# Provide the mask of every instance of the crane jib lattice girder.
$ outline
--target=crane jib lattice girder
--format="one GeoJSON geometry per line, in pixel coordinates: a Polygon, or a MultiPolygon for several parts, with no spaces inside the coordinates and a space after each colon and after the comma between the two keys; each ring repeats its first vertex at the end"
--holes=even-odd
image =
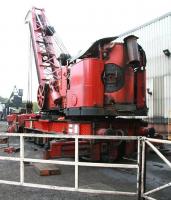
{"type": "Polygon", "coordinates": [[[31,14],[31,21],[30,19],[29,24],[31,35],[32,43],[36,65],[38,76],[39,84],[48,81],[49,79],[57,76],[56,69],[57,68],[59,67],[55,52],[54,50],[52,36],[53,38],[54,29],[48,25],[48,23],[44,13],[44,9],[39,9],[33,8],[31,14]]]}

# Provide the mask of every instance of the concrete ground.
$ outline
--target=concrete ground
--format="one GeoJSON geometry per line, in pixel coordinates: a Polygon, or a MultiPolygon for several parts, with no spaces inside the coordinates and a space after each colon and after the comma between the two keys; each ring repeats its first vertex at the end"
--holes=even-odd
{"type": "MultiPolygon", "coordinates": [[[[114,190],[127,191],[134,192],[136,188],[136,170],[120,169],[94,168],[92,167],[79,167],[79,186],[82,188],[87,188],[109,190],[114,190]]],[[[88,199],[93,200],[111,200],[133,200],[138,198],[121,196],[105,195],[90,194],[71,192],[60,191],[56,191],[44,189],[37,189],[33,188],[0,184],[0,199],[5,200],[61,200],[80,199],[84,200],[88,199]]],[[[36,171],[32,163],[25,165],[25,182],[33,183],[48,184],[62,186],[74,186],[74,167],[70,166],[57,166],[61,169],[61,174],[52,176],[44,177],[40,177],[36,171]]],[[[153,153],[148,153],[147,172],[147,190],[157,187],[166,183],[171,182],[171,170],[153,153]]],[[[19,181],[19,163],[11,161],[0,161],[0,179],[4,180],[19,181]]],[[[32,143],[25,141],[25,157],[42,158],[42,151],[43,149],[32,143]]],[[[159,192],[152,196],[159,200],[171,200],[171,187],[164,190],[159,192]]],[[[0,132],[6,131],[6,125],[4,122],[0,122],[0,132]]],[[[10,145],[17,145],[19,141],[18,139],[10,139],[10,145]]],[[[3,152],[3,149],[0,149],[0,155],[7,156],[8,154],[3,152]]],[[[10,156],[19,156],[19,153],[14,153],[9,155],[10,156]]],[[[171,156],[166,157],[171,161],[171,156]]]]}

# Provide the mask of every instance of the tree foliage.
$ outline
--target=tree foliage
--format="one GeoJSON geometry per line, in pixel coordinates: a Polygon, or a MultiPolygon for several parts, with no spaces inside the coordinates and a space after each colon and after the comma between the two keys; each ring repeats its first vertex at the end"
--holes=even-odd
{"type": "Polygon", "coordinates": [[[34,114],[35,112],[39,112],[39,110],[37,102],[33,102],[33,110],[34,114]]]}
{"type": "Polygon", "coordinates": [[[0,102],[2,103],[6,103],[8,99],[1,96],[0,97],[0,102]]]}

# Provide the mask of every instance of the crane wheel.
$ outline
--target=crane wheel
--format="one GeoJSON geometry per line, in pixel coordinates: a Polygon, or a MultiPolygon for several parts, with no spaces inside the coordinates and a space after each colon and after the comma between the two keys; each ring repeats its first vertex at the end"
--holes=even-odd
{"type": "Polygon", "coordinates": [[[41,109],[45,108],[46,102],[46,90],[47,92],[46,88],[47,88],[45,83],[41,84],[40,84],[38,88],[37,97],[37,101],[39,109],[41,109]]]}

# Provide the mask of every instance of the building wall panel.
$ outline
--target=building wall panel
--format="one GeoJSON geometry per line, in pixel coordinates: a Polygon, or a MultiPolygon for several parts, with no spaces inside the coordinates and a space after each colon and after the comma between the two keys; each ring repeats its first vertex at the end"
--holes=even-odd
{"type": "Polygon", "coordinates": [[[141,26],[133,30],[126,33],[121,34],[119,40],[123,40],[124,37],[131,34],[135,35],[139,38],[138,43],[142,46],[146,53],[147,59],[147,87],[152,91],[152,95],[147,94],[147,104],[149,108],[149,118],[156,118],[161,119],[169,117],[169,109],[171,112],[171,56],[169,57],[165,56],[163,52],[164,49],[169,49],[171,53],[171,13],[169,13],[164,16],[144,25],[141,26]]]}

